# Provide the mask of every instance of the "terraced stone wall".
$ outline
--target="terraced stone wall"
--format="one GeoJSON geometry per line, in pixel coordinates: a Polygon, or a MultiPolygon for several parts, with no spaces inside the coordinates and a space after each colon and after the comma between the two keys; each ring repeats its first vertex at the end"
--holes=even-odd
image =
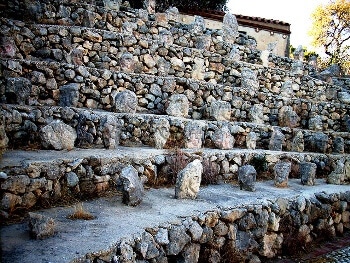
{"type": "Polygon", "coordinates": [[[248,207],[211,211],[188,218],[181,219],[176,222],[149,229],[132,237],[123,240],[114,247],[94,254],[90,254],[85,257],[73,262],[94,262],[100,260],[111,262],[134,262],[138,260],[145,260],[157,262],[180,261],[193,262],[223,262],[227,261],[244,262],[257,262],[302,249],[306,247],[312,242],[326,237],[331,238],[341,234],[350,228],[349,211],[350,192],[331,194],[320,193],[311,198],[300,196],[290,200],[282,198],[270,201],[262,205],[252,205],[248,207]]]}

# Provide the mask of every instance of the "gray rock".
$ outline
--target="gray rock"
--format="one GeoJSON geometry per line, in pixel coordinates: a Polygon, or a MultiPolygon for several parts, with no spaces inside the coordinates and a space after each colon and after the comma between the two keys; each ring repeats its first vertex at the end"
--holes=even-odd
{"type": "Polygon", "coordinates": [[[20,77],[15,77],[17,78],[7,78],[6,83],[5,94],[7,102],[8,103],[24,105],[27,103],[31,93],[32,85],[30,81],[28,79],[20,77]]]}
{"type": "Polygon", "coordinates": [[[238,180],[240,187],[241,190],[251,191],[255,191],[255,189],[256,177],[257,173],[255,169],[252,165],[243,165],[245,166],[241,166],[238,170],[238,180]]]}
{"type": "MultiPolygon", "coordinates": [[[[120,57],[119,62],[121,71],[128,73],[133,73],[135,70],[136,64],[131,53],[125,53],[120,57]]],[[[125,42],[125,39],[124,40],[125,42]]]]}
{"type": "Polygon", "coordinates": [[[256,146],[256,143],[258,139],[258,134],[254,132],[249,132],[246,137],[246,145],[247,149],[251,149],[255,150],[256,146]]]}
{"type": "Polygon", "coordinates": [[[316,172],[317,166],[315,163],[307,162],[301,162],[299,165],[299,174],[301,179],[301,183],[304,185],[306,185],[311,186],[315,184],[316,172]]]}
{"type": "Polygon", "coordinates": [[[168,21],[171,22],[180,22],[179,19],[179,10],[175,7],[169,7],[165,12],[167,16],[168,21]]]}
{"type": "Polygon", "coordinates": [[[144,10],[145,9],[147,10],[149,14],[155,14],[156,8],[156,0],[144,0],[143,3],[144,10]]]}
{"type": "Polygon", "coordinates": [[[178,175],[176,180],[175,193],[175,198],[180,199],[184,199],[188,198],[190,199],[194,199],[197,197],[199,190],[202,176],[203,168],[201,162],[197,159],[187,165],[184,169],[180,171],[178,175]]]}
{"type": "Polygon", "coordinates": [[[294,137],[292,141],[291,148],[292,151],[301,152],[305,151],[304,150],[304,138],[303,133],[302,131],[298,131],[296,135],[294,137]]]}
{"type": "Polygon", "coordinates": [[[72,127],[65,124],[62,121],[56,120],[54,121],[53,121],[49,124],[43,127],[40,131],[40,135],[41,143],[44,148],[52,148],[56,150],[61,150],[65,149],[70,150],[74,148],[74,143],[77,137],[77,133],[76,132],[72,127]]]}
{"type": "Polygon", "coordinates": [[[286,127],[295,128],[299,126],[300,117],[297,114],[293,109],[292,107],[288,106],[284,106],[280,109],[279,116],[279,126],[286,127]]]}
{"type": "Polygon", "coordinates": [[[252,122],[258,124],[264,124],[264,120],[265,118],[263,112],[263,105],[261,104],[254,104],[251,108],[249,112],[250,120],[252,122]]]}
{"type": "Polygon", "coordinates": [[[279,162],[275,164],[274,169],[274,178],[275,176],[274,182],[275,186],[280,187],[288,187],[288,180],[289,174],[291,170],[291,163],[289,162],[279,162]]]}
{"type": "Polygon", "coordinates": [[[79,182],[79,178],[76,173],[72,172],[70,172],[66,174],[66,178],[68,187],[73,187],[77,186],[79,182]]]}
{"type": "Polygon", "coordinates": [[[344,160],[338,160],[336,164],[335,165],[335,169],[328,175],[327,179],[327,183],[331,184],[335,184],[339,185],[344,183],[345,179],[345,167],[344,160]]]}
{"type": "Polygon", "coordinates": [[[144,194],[144,189],[143,184],[141,180],[138,175],[138,174],[137,170],[132,166],[130,165],[122,169],[119,180],[120,180],[122,185],[123,199],[123,203],[128,205],[131,206],[136,206],[140,204],[142,202],[144,194]]]}
{"type": "Polygon", "coordinates": [[[64,85],[60,87],[60,106],[66,107],[64,106],[71,107],[77,107],[79,100],[79,91],[80,85],[77,83],[69,83],[71,84],[64,85]]]}
{"type": "Polygon", "coordinates": [[[294,61],[292,64],[291,69],[291,73],[297,76],[303,75],[304,73],[304,65],[302,61],[294,61]]]}
{"type": "Polygon", "coordinates": [[[188,122],[186,126],[185,127],[184,136],[185,134],[185,147],[187,148],[194,149],[198,149],[202,147],[202,145],[204,137],[204,133],[203,129],[204,125],[202,122],[198,121],[196,122],[188,122]]]}
{"type": "Polygon", "coordinates": [[[6,173],[4,172],[0,172],[0,180],[6,180],[8,177],[6,173]]]}
{"type": "Polygon", "coordinates": [[[228,13],[226,13],[223,19],[223,37],[225,42],[232,45],[233,44],[234,44],[236,39],[239,35],[238,28],[238,23],[236,18],[235,15],[228,13]]]}
{"type": "Polygon", "coordinates": [[[171,96],[168,101],[168,105],[166,109],[166,113],[171,116],[180,117],[187,117],[188,115],[189,108],[189,104],[188,100],[186,96],[182,94],[175,94],[171,96]]]}
{"type": "Polygon", "coordinates": [[[170,125],[168,120],[164,118],[159,118],[153,120],[152,129],[154,131],[153,135],[154,145],[156,149],[163,149],[163,148],[167,141],[170,135],[170,125]]]}
{"type": "Polygon", "coordinates": [[[249,94],[255,94],[255,93],[259,88],[259,82],[257,76],[255,72],[249,68],[243,68],[241,73],[242,77],[241,82],[242,87],[245,91],[246,89],[249,94]]]}
{"type": "Polygon", "coordinates": [[[225,101],[218,100],[214,100],[211,104],[210,109],[210,116],[216,120],[219,121],[230,121],[231,117],[231,105],[229,102],[225,101]]]}
{"type": "Polygon", "coordinates": [[[336,137],[333,142],[333,152],[336,153],[344,153],[344,139],[341,137],[336,137]]]}
{"type": "Polygon", "coordinates": [[[341,102],[346,104],[350,104],[350,94],[347,92],[338,92],[338,98],[340,101],[341,102]]]}
{"type": "Polygon", "coordinates": [[[323,153],[326,153],[328,147],[328,143],[329,137],[325,134],[321,132],[317,132],[312,136],[311,137],[309,142],[312,151],[323,153]]]}
{"type": "Polygon", "coordinates": [[[285,137],[283,133],[278,129],[274,129],[274,130],[272,133],[269,144],[269,150],[278,151],[282,151],[282,148],[285,143],[285,137]]]}
{"type": "Polygon", "coordinates": [[[310,130],[318,131],[322,131],[323,129],[322,117],[318,115],[315,116],[309,119],[309,121],[308,125],[310,130]]]}
{"type": "Polygon", "coordinates": [[[117,119],[110,115],[106,115],[101,119],[100,128],[102,135],[103,142],[105,147],[109,149],[115,149],[119,144],[121,132],[121,125],[117,119]]]}
{"type": "Polygon", "coordinates": [[[206,29],[205,21],[203,17],[195,15],[194,17],[194,21],[193,23],[189,25],[189,29],[191,32],[192,33],[196,35],[202,35],[203,33],[206,29]]]}
{"type": "Polygon", "coordinates": [[[221,129],[217,129],[214,133],[212,137],[212,140],[215,146],[220,149],[226,149],[224,150],[231,149],[234,147],[235,140],[226,124],[221,129]]]}
{"type": "Polygon", "coordinates": [[[119,11],[120,9],[121,3],[122,5],[122,0],[103,0],[104,6],[106,9],[115,11],[119,11]]]}
{"type": "Polygon", "coordinates": [[[136,250],[141,254],[143,258],[148,259],[152,259],[158,257],[160,253],[158,249],[158,245],[151,234],[147,232],[143,232],[141,238],[139,238],[136,242],[136,250]]]}
{"type": "Polygon", "coordinates": [[[115,112],[128,113],[135,113],[138,105],[138,101],[137,97],[135,93],[129,90],[123,90],[125,91],[118,92],[115,97],[114,100],[114,108],[115,112]]]}
{"type": "Polygon", "coordinates": [[[186,229],[183,225],[178,226],[174,225],[169,228],[169,243],[166,247],[167,256],[168,255],[177,255],[182,251],[186,244],[188,244],[191,240],[190,236],[186,233],[186,229]]]}
{"type": "Polygon", "coordinates": [[[44,239],[53,236],[55,233],[55,223],[54,219],[35,213],[29,212],[29,223],[30,233],[33,238],[38,239],[44,239]]]}

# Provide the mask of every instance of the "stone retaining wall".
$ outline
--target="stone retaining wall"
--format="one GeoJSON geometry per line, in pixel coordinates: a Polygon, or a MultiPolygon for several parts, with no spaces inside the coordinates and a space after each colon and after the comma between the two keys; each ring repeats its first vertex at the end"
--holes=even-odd
{"type": "Polygon", "coordinates": [[[143,232],[122,240],[115,246],[95,254],[90,254],[83,258],[72,262],[95,262],[99,260],[106,262],[134,262],[141,261],[164,262],[227,262],[257,262],[289,253],[296,252],[306,247],[316,240],[335,237],[350,229],[349,209],[350,191],[345,193],[333,194],[318,193],[312,198],[301,196],[289,199],[281,198],[269,201],[263,205],[253,205],[246,207],[227,209],[218,209],[187,218],[180,219],[175,223],[171,223],[148,229],[143,232]]]}
{"type": "Polygon", "coordinates": [[[9,147],[21,148],[30,146],[34,147],[33,143],[36,142],[38,148],[53,148],[45,145],[45,139],[40,135],[43,128],[54,121],[60,121],[75,131],[76,139],[73,143],[72,147],[92,148],[96,147],[113,149],[119,145],[126,146],[147,146],[156,147],[157,136],[156,131],[163,130],[165,143],[159,148],[211,148],[228,149],[237,148],[270,149],[271,136],[277,129],[284,137],[279,144],[280,150],[287,151],[298,151],[326,153],[350,153],[350,140],[349,133],[343,133],[325,132],[285,128],[261,124],[256,124],[248,122],[238,122],[193,120],[165,115],[112,113],[65,107],[36,107],[3,105],[0,112],[4,118],[4,129],[9,140],[9,147]],[[228,146],[224,146],[230,136],[234,142],[228,146]],[[248,146],[254,140],[255,147],[248,146]],[[302,149],[295,150],[298,143],[302,149]],[[249,139],[253,132],[256,138],[249,139]],[[162,122],[160,130],[157,125],[162,122]],[[216,138],[219,133],[221,138],[216,138]],[[297,136],[301,141],[296,141],[297,136]]]}
{"type": "Polygon", "coordinates": [[[231,121],[256,122],[252,115],[258,115],[259,123],[289,127],[291,124],[280,119],[285,106],[289,106],[298,116],[292,127],[308,128],[313,129],[309,123],[311,118],[316,117],[320,118],[318,130],[349,131],[349,107],[346,97],[339,87],[325,84],[320,81],[306,76],[300,77],[289,75],[284,71],[255,66],[252,71],[246,64],[233,62],[229,77],[230,85],[226,84],[222,85],[179,77],[166,77],[101,70],[68,64],[32,62],[17,60],[2,60],[2,78],[0,78],[0,94],[3,102],[10,103],[36,105],[61,105],[65,99],[62,94],[64,89],[73,90],[70,95],[75,102],[64,106],[84,107],[94,109],[101,109],[111,111],[115,109],[115,96],[121,91],[127,89],[135,93],[138,99],[138,112],[165,114],[165,106],[170,96],[175,93],[186,95],[189,102],[189,108],[188,117],[195,119],[210,119],[210,108],[213,101],[223,101],[229,103],[231,108],[231,121]],[[242,74],[248,74],[256,80],[251,80],[247,77],[242,77],[242,74]],[[251,112],[257,108],[261,110],[257,112],[251,112]],[[255,89],[248,85],[255,85],[255,89]]]}

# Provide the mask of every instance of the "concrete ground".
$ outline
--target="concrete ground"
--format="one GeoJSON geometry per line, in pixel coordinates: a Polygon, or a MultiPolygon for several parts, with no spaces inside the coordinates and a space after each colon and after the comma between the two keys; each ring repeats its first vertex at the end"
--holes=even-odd
{"type": "Polygon", "coordinates": [[[68,262],[81,257],[88,253],[105,250],[114,245],[122,238],[141,232],[144,228],[157,226],[175,222],[183,217],[197,215],[203,212],[210,211],[220,208],[231,208],[244,206],[250,204],[262,204],[280,197],[291,198],[301,195],[308,198],[318,192],[335,193],[350,191],[349,185],[333,185],[325,184],[324,180],[318,180],[315,186],[302,186],[299,179],[291,179],[288,188],[276,188],[272,181],[258,182],[256,186],[256,192],[241,191],[237,185],[225,184],[213,185],[201,188],[197,200],[174,199],[174,188],[153,189],[147,190],[143,201],[138,207],[129,207],[122,204],[121,196],[106,197],[83,203],[85,210],[97,218],[89,221],[67,219],[66,217],[74,212],[74,207],[59,207],[37,212],[55,219],[57,226],[57,233],[53,237],[43,240],[36,240],[30,239],[28,226],[27,222],[1,227],[1,263],[24,263],[28,262],[45,263],[51,262],[56,263],[68,262]]]}

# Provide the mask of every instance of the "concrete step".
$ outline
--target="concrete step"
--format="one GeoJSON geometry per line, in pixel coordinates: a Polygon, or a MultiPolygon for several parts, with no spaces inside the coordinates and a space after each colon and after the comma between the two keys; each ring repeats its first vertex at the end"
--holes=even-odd
{"type": "Polygon", "coordinates": [[[57,205],[65,200],[77,202],[86,198],[93,198],[104,194],[110,191],[115,192],[121,170],[128,165],[132,165],[138,172],[139,176],[145,178],[147,187],[156,188],[173,184],[178,172],[188,163],[196,159],[202,160],[204,168],[202,183],[226,181],[237,181],[237,171],[242,165],[251,164],[256,168],[258,180],[274,179],[274,166],[281,161],[289,161],[292,165],[290,178],[299,178],[299,162],[313,162],[317,165],[316,178],[325,180],[335,173],[343,173],[339,184],[348,184],[350,179],[349,168],[350,160],[347,154],[337,154],[303,153],[276,151],[235,149],[230,150],[208,149],[159,150],[145,147],[118,147],[112,150],[102,149],[78,149],[58,151],[43,150],[29,151],[10,150],[3,154],[0,165],[0,169],[4,174],[1,187],[2,197],[2,208],[1,215],[7,220],[26,210],[30,210],[41,204],[57,205]]]}
{"type": "MultiPolygon", "coordinates": [[[[236,226],[240,223],[239,233],[249,231],[242,228],[245,214],[253,214],[260,211],[257,217],[263,215],[262,211],[267,212],[271,222],[282,220],[283,216],[288,216],[289,210],[305,215],[307,211],[290,210],[306,199],[307,208],[311,207],[319,211],[330,204],[321,199],[316,199],[314,195],[335,197],[342,196],[342,203],[348,191],[348,186],[328,185],[321,180],[317,180],[317,184],[311,187],[301,186],[298,179],[292,179],[288,188],[275,188],[272,181],[258,182],[256,192],[241,191],[236,184],[224,184],[205,186],[201,188],[197,199],[174,199],[174,189],[170,188],[152,189],[146,191],[143,202],[138,207],[129,207],[122,204],[121,196],[115,196],[108,198],[101,198],[83,203],[84,210],[95,216],[95,220],[71,220],[66,218],[74,212],[74,206],[55,208],[37,211],[35,213],[54,219],[56,226],[56,235],[43,240],[30,239],[27,220],[20,224],[14,224],[1,227],[0,231],[3,263],[9,263],[50,262],[54,263],[71,262],[94,262],[101,260],[114,263],[117,255],[130,255],[122,248],[128,248],[128,252],[142,259],[138,245],[143,242],[142,236],[148,233],[155,235],[163,230],[167,233],[177,227],[184,225],[188,233],[192,233],[195,225],[204,231],[212,228],[218,220],[226,224],[236,226]],[[285,204],[283,212],[276,211],[280,204],[285,204]]],[[[170,236],[168,243],[177,244],[170,236]]],[[[309,215],[308,224],[315,224],[309,215]]],[[[208,244],[201,239],[200,245],[204,246],[208,244]]],[[[270,228],[267,234],[276,233],[279,229],[274,233],[270,228]]],[[[210,234],[217,238],[216,232],[210,234]]],[[[344,215],[349,215],[347,210],[344,215]]],[[[263,228],[259,225],[256,229],[263,228]]],[[[333,209],[333,213],[339,213],[333,209]]],[[[311,233],[315,233],[315,227],[311,233]]],[[[240,242],[237,236],[236,242],[240,242]]],[[[263,260],[264,256],[259,255],[263,260]]],[[[180,244],[182,240],[177,240],[180,244]]]]}
{"type": "Polygon", "coordinates": [[[71,127],[76,138],[72,143],[71,147],[93,148],[113,148],[119,145],[126,146],[147,146],[155,148],[200,148],[204,147],[209,148],[229,149],[234,148],[265,149],[263,150],[274,149],[289,151],[328,153],[350,153],[350,132],[344,132],[324,131],[274,126],[249,122],[245,122],[205,120],[195,120],[186,118],[163,115],[132,113],[116,113],[80,108],[36,106],[2,105],[0,112],[4,118],[5,130],[9,143],[9,147],[14,149],[31,148],[56,147],[46,143],[46,137],[41,137],[41,129],[54,121],[59,121],[71,127]],[[280,131],[280,142],[272,145],[275,132],[280,131]]]}

